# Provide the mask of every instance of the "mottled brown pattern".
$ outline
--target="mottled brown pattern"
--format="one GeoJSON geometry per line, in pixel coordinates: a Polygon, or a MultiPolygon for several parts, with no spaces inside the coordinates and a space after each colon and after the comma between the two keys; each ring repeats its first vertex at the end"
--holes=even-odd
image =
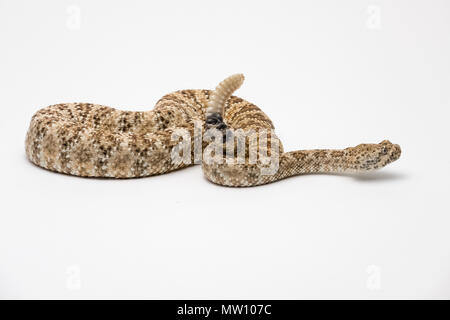
{"type": "MultiPolygon", "coordinates": [[[[30,161],[46,169],[78,176],[95,177],[128,178],[141,177],[164,173],[185,167],[191,164],[175,163],[171,158],[171,150],[179,142],[170,140],[173,131],[178,128],[186,128],[194,139],[194,121],[204,123],[208,103],[213,91],[205,90],[182,90],[167,95],[160,99],[153,110],[144,112],[121,111],[110,107],[86,103],[70,103],[53,105],[39,110],[32,118],[26,138],[26,154],[30,161]]],[[[258,146],[258,150],[272,155],[270,148],[272,143],[278,142],[279,168],[272,174],[263,174],[262,168],[267,167],[259,157],[256,163],[249,163],[249,153],[245,152],[245,163],[237,164],[232,162],[210,163],[203,161],[202,166],[206,178],[215,183],[228,186],[253,186],[273,182],[287,177],[305,173],[349,172],[366,171],[380,168],[399,158],[401,152],[400,147],[386,140],[378,144],[364,144],[341,150],[310,150],[283,152],[282,144],[274,134],[269,131],[268,146],[258,146]]],[[[273,130],[273,123],[258,107],[238,97],[232,96],[224,103],[223,120],[229,129],[255,130],[254,138],[260,130],[273,130]]],[[[236,160],[236,151],[230,160],[236,160]]]]}

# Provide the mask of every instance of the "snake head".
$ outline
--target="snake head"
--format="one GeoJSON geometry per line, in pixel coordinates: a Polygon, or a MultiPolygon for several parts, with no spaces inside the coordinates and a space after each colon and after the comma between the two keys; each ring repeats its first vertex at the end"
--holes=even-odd
{"type": "Polygon", "coordinates": [[[379,145],[380,147],[378,153],[379,151],[379,157],[381,158],[381,162],[385,165],[392,162],[396,160],[400,157],[401,153],[401,149],[399,145],[398,144],[394,144],[387,140],[383,140],[379,145]]]}
{"type": "Polygon", "coordinates": [[[398,159],[401,154],[401,150],[399,144],[394,144],[387,140],[383,140],[380,144],[361,144],[353,148],[349,148],[350,150],[350,155],[356,165],[357,169],[367,170],[365,171],[381,168],[390,163],[398,159]]]}

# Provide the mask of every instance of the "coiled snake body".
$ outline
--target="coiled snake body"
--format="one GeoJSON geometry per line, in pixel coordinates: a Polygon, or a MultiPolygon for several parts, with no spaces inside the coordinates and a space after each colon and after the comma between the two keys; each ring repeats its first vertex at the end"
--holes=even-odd
{"type": "MultiPolygon", "coordinates": [[[[269,157],[275,153],[271,146],[276,146],[277,156],[275,169],[268,174],[263,171],[266,166],[258,157],[256,162],[249,161],[250,155],[247,150],[243,161],[200,161],[206,178],[217,184],[229,186],[254,186],[273,182],[288,177],[306,173],[322,173],[367,171],[380,168],[399,158],[401,151],[399,146],[386,140],[378,144],[364,144],[340,150],[303,150],[284,153],[281,143],[273,132],[273,125],[270,119],[256,106],[238,97],[230,95],[243,83],[243,75],[234,75],[221,82],[215,91],[205,90],[182,90],[166,95],[159,100],[153,110],[144,112],[123,111],[100,105],[84,103],[57,104],[42,109],[33,115],[26,138],[25,146],[28,159],[35,164],[50,170],[73,175],[91,177],[131,178],[162,174],[194,164],[198,158],[194,153],[195,147],[189,148],[191,154],[188,161],[173,161],[173,151],[181,142],[172,136],[176,130],[182,129],[189,133],[193,145],[199,135],[203,135],[207,129],[214,129],[223,134],[223,150],[226,150],[227,132],[239,129],[252,133],[247,138],[256,137],[260,131],[267,131],[266,143],[258,145],[258,151],[264,151],[269,157]],[[200,130],[196,130],[196,122],[201,124],[200,130]]],[[[236,160],[237,154],[230,155],[224,151],[218,158],[227,156],[232,160],[236,160]]],[[[201,147],[204,151],[208,144],[202,139],[201,147]]],[[[219,144],[218,139],[211,139],[212,143],[219,144]]],[[[246,140],[245,146],[250,146],[250,140],[246,140]]]]}

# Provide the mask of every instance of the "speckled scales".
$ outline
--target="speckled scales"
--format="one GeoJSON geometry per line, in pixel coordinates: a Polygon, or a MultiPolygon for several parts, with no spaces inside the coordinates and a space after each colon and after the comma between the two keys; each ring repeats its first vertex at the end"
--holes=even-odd
{"type": "MultiPolygon", "coordinates": [[[[171,140],[172,134],[177,127],[187,129],[194,141],[194,121],[204,123],[210,98],[215,92],[207,90],[183,90],[166,95],[159,100],[153,110],[142,112],[123,111],[105,106],[86,103],[73,103],[53,105],[42,109],[33,115],[26,138],[25,146],[27,158],[36,165],[54,171],[73,175],[90,177],[131,178],[148,176],[170,172],[190,165],[172,161],[171,150],[179,142],[171,140]]],[[[307,173],[348,172],[368,171],[382,167],[399,158],[401,152],[399,146],[386,141],[376,144],[364,144],[341,150],[309,150],[284,152],[281,142],[277,137],[269,132],[268,144],[279,142],[279,169],[272,175],[263,175],[260,163],[249,164],[247,154],[245,164],[213,163],[201,163],[206,178],[215,183],[228,186],[252,186],[269,183],[295,175],[307,173]]],[[[256,130],[274,130],[273,124],[266,114],[256,106],[236,96],[232,96],[224,101],[223,120],[230,129],[256,130]]],[[[217,104],[213,104],[214,110],[218,110],[217,104]]],[[[269,148],[265,152],[271,152],[269,148]]]]}

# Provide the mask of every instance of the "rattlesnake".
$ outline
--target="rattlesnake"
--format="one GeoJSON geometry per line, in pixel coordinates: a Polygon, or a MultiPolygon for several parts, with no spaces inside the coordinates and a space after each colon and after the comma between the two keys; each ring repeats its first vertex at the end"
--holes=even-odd
{"type": "Polygon", "coordinates": [[[214,91],[206,90],[182,90],[166,95],[159,100],[153,110],[144,112],[121,111],[110,107],[87,103],[56,104],[39,110],[33,115],[26,138],[25,146],[28,159],[36,165],[54,171],[73,175],[89,177],[132,178],[166,173],[200,162],[206,178],[216,184],[228,186],[254,186],[273,182],[287,177],[307,173],[361,172],[380,168],[399,158],[401,151],[398,145],[385,140],[378,144],[364,144],[340,150],[305,150],[284,152],[281,142],[274,133],[274,127],[268,116],[255,105],[231,94],[243,84],[244,76],[239,74],[230,77],[221,82],[214,91]],[[236,147],[226,151],[227,142],[236,141],[233,129],[251,132],[245,141],[244,161],[238,162],[236,147]],[[257,144],[257,152],[267,153],[266,159],[275,155],[276,163],[268,164],[258,155],[256,162],[251,160],[250,149],[251,141],[266,142],[257,144]],[[223,150],[211,149],[209,161],[195,153],[199,146],[204,151],[211,145],[216,146],[223,145],[223,150]],[[182,145],[173,135],[181,129],[188,133],[189,143],[182,145]],[[188,161],[174,160],[174,150],[189,152],[188,161]],[[203,136],[208,128],[219,134],[209,139],[209,145],[203,136]],[[267,139],[258,135],[265,131],[267,139]],[[274,167],[268,172],[263,172],[270,166],[274,167]],[[180,150],[181,145],[189,148],[180,150]]]}

